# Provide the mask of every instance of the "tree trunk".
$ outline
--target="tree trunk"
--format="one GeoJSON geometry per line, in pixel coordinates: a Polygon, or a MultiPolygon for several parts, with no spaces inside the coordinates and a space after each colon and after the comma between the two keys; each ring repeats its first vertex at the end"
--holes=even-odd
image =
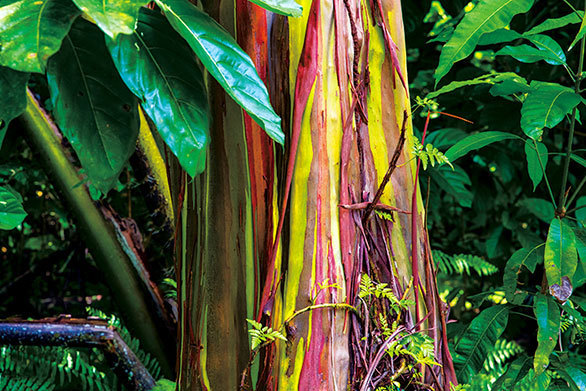
{"type": "Polygon", "coordinates": [[[445,339],[445,320],[441,309],[428,247],[421,196],[417,193],[417,161],[412,159],[410,108],[406,79],[406,53],[399,0],[299,0],[304,9],[302,18],[285,18],[271,14],[245,0],[204,2],[207,11],[232,33],[255,62],[260,75],[268,85],[274,107],[283,119],[283,129],[288,136],[285,151],[273,145],[257,126],[211,81],[212,141],[205,174],[186,186],[181,236],[180,290],[182,317],[180,364],[180,389],[232,390],[254,386],[259,390],[324,390],[369,389],[373,360],[379,346],[369,336],[361,320],[347,309],[359,304],[357,297],[360,278],[364,272],[377,281],[388,283],[399,298],[411,283],[416,304],[403,319],[406,330],[426,329],[435,341],[435,358],[443,367],[421,368],[424,383],[446,390],[455,379],[445,339]],[[288,342],[278,340],[261,351],[244,382],[249,356],[245,318],[253,318],[277,330],[286,330],[288,342]],[[382,193],[378,191],[393,160],[398,163],[382,193]],[[398,210],[392,222],[372,209],[398,210]],[[320,307],[296,316],[297,311],[312,305],[320,307]],[[399,148],[402,131],[407,135],[404,147],[399,148]]]}

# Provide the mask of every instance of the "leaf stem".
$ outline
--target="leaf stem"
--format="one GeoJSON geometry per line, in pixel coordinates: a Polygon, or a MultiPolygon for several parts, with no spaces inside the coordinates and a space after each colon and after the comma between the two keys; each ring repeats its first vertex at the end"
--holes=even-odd
{"type": "MultiPolygon", "coordinates": [[[[566,204],[566,200],[567,196],[566,189],[568,178],[569,168],[571,157],[574,134],[577,112],[577,107],[574,107],[572,114],[566,151],[566,157],[563,172],[557,212],[563,215],[566,204]]],[[[574,84],[574,91],[579,94],[581,81],[583,77],[584,58],[586,45],[586,36],[581,39],[581,45],[577,77],[574,84]]],[[[585,1],[585,11],[586,9],[586,0],[585,1]]],[[[563,0],[568,4],[567,0],[563,0]]]]}
{"type": "Polygon", "coordinates": [[[581,181],[576,188],[576,189],[572,195],[569,198],[567,202],[567,206],[571,205],[572,203],[579,194],[582,188],[586,183],[586,176],[584,176],[581,181]]]}
{"type": "Polygon", "coordinates": [[[546,173],[545,168],[543,164],[536,140],[535,139],[531,139],[533,142],[533,147],[535,150],[543,175],[554,209],[557,207],[554,195],[547,176],[546,173]]]}

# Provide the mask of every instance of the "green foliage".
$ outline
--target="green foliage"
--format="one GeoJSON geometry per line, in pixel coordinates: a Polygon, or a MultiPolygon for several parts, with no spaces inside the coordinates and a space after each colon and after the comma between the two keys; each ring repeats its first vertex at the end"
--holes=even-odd
{"type": "Polygon", "coordinates": [[[455,30],[453,35],[443,48],[441,54],[438,67],[435,71],[435,75],[436,83],[446,75],[454,63],[459,61],[465,58],[472,53],[481,36],[485,34],[507,26],[516,14],[527,12],[533,4],[533,0],[485,0],[476,5],[470,12],[466,14],[455,30]]]}
{"type": "Polygon", "coordinates": [[[507,306],[503,305],[498,305],[486,309],[477,316],[460,335],[455,341],[453,349],[453,358],[457,376],[462,382],[466,382],[476,373],[481,370],[488,355],[492,350],[496,342],[503,332],[507,324],[509,316],[509,310],[507,306]]]}
{"type": "Polygon", "coordinates": [[[245,319],[253,328],[249,328],[248,332],[251,337],[251,349],[254,350],[266,343],[274,342],[278,339],[285,341],[288,339],[279,331],[275,330],[267,326],[263,326],[260,323],[250,319],[245,319]]]}
{"type": "Polygon", "coordinates": [[[22,72],[33,72],[44,73],[48,58],[58,51],[74,20],[80,14],[75,5],[68,0],[51,0],[29,1],[3,0],[0,4],[0,64],[22,72]]]}
{"type": "Polygon", "coordinates": [[[579,41],[581,39],[586,35],[586,15],[582,15],[582,21],[580,27],[580,28],[576,36],[570,45],[568,50],[571,50],[579,41]]]}
{"type": "Polygon", "coordinates": [[[464,156],[471,151],[479,149],[496,142],[511,139],[519,139],[516,135],[509,133],[494,131],[488,131],[471,135],[458,142],[446,151],[446,156],[450,161],[454,161],[459,158],[464,156]]]}
{"type": "Polygon", "coordinates": [[[135,148],[139,125],[137,100],[123,83],[108,53],[100,30],[89,22],[80,19],[74,24],[61,49],[49,62],[47,75],[55,117],[60,128],[71,143],[91,181],[101,192],[106,193],[114,186],[119,175],[135,148]]]}
{"type": "Polygon", "coordinates": [[[289,16],[297,17],[301,16],[303,12],[303,8],[293,0],[249,0],[249,1],[262,7],[268,10],[282,15],[289,16]]]}
{"type": "Polygon", "coordinates": [[[537,265],[538,264],[543,262],[543,244],[542,244],[530,249],[523,248],[515,252],[509,259],[505,267],[503,278],[503,284],[507,301],[516,304],[522,304],[523,299],[528,295],[524,292],[517,290],[518,280],[520,274],[524,268],[533,273],[537,265]]]}
{"type": "Polygon", "coordinates": [[[424,170],[426,170],[429,163],[434,168],[437,161],[438,166],[446,164],[453,168],[452,164],[450,162],[442,152],[441,152],[431,144],[429,143],[424,146],[422,145],[417,137],[413,137],[413,155],[419,158],[422,164],[424,170]]]}
{"type": "Polygon", "coordinates": [[[534,311],[539,328],[537,338],[538,346],[535,353],[534,364],[534,370],[537,375],[541,374],[548,367],[551,354],[558,340],[558,334],[560,330],[560,312],[557,305],[551,297],[539,294],[535,298],[534,307],[534,311]]]}
{"type": "Polygon", "coordinates": [[[448,255],[439,250],[433,250],[433,257],[437,262],[437,267],[440,272],[448,274],[465,274],[470,275],[472,270],[476,272],[480,276],[488,276],[498,272],[498,268],[482,258],[474,255],[466,254],[448,255]]]}
{"type": "Polygon", "coordinates": [[[26,107],[26,86],[29,76],[27,73],[15,71],[9,68],[0,66],[0,85],[5,86],[6,93],[0,95],[0,149],[10,121],[22,113],[26,107]]]}
{"type": "Polygon", "coordinates": [[[132,34],[135,29],[138,17],[139,8],[147,3],[147,0],[102,0],[100,3],[92,0],[73,0],[73,2],[99,26],[101,30],[111,38],[116,39],[119,34],[132,34]]]}
{"type": "Polygon", "coordinates": [[[533,140],[533,145],[529,142],[525,143],[525,152],[527,163],[527,167],[529,175],[533,183],[534,192],[536,188],[542,180],[547,167],[548,157],[548,152],[547,148],[543,143],[533,140]]]}
{"type": "Polygon", "coordinates": [[[187,42],[209,72],[235,101],[263,128],[272,139],[281,144],[284,142],[284,135],[281,129],[281,121],[271,106],[267,90],[259,77],[253,62],[239,46],[231,35],[215,21],[186,0],[156,0],[157,4],[163,9],[167,18],[173,27],[187,42]]]}
{"type": "Polygon", "coordinates": [[[145,8],[141,8],[136,31],[129,35],[120,36],[115,40],[107,40],[109,50],[120,75],[130,90],[141,99],[141,104],[146,113],[153,121],[159,133],[176,156],[184,169],[192,176],[200,174],[205,166],[206,152],[209,141],[209,106],[202,72],[189,47],[175,31],[161,14],[145,8]]]}
{"type": "Polygon", "coordinates": [[[22,197],[13,191],[10,191],[8,188],[0,187],[0,229],[7,230],[13,229],[21,223],[27,215],[22,206],[22,197]]]}
{"type": "Polygon", "coordinates": [[[573,230],[563,221],[555,217],[551,222],[548,234],[545,250],[545,269],[549,285],[557,284],[561,285],[562,281],[562,277],[567,277],[571,282],[576,269],[578,261],[575,236],[573,230]]]}

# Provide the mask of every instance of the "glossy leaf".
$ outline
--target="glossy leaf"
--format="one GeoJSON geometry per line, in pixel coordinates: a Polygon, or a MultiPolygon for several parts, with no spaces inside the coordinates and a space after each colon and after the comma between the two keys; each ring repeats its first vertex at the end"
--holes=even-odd
{"type": "Polygon", "coordinates": [[[567,114],[581,102],[582,98],[571,89],[558,84],[536,81],[531,82],[531,91],[524,102],[521,111],[521,127],[527,136],[540,141],[544,128],[552,128],[562,121],[567,114]]]}
{"type": "Polygon", "coordinates": [[[533,47],[528,45],[521,45],[517,46],[506,46],[494,54],[500,56],[506,55],[512,57],[518,61],[525,63],[532,63],[540,61],[544,61],[548,63],[556,65],[560,65],[565,62],[559,62],[557,57],[550,53],[533,47]]]}
{"type": "Polygon", "coordinates": [[[554,59],[550,61],[546,59],[545,61],[553,65],[561,65],[566,63],[566,56],[563,50],[559,44],[553,39],[546,35],[539,34],[525,37],[540,50],[546,53],[554,59]]]}
{"type": "Polygon", "coordinates": [[[201,69],[189,47],[160,13],[144,8],[140,12],[137,31],[130,35],[120,35],[117,40],[108,40],[108,46],[115,64],[122,78],[130,90],[140,98],[142,106],[155,125],[160,134],[189,175],[194,176],[202,172],[205,166],[206,150],[209,143],[209,108],[206,90],[201,69]]]}
{"type": "Polygon", "coordinates": [[[440,57],[439,64],[435,72],[436,84],[450,70],[454,63],[463,59],[472,53],[482,35],[507,26],[516,14],[527,12],[533,4],[534,0],[487,0],[479,3],[468,13],[464,17],[457,27],[453,35],[443,48],[440,57]]]}
{"type": "Polygon", "coordinates": [[[74,3],[86,14],[94,20],[97,25],[101,28],[103,32],[115,40],[118,34],[132,34],[136,26],[139,11],[140,7],[148,2],[147,0],[73,0],[74,3]]]}
{"type": "Polygon", "coordinates": [[[10,121],[22,113],[26,107],[26,90],[29,74],[21,72],[15,71],[9,68],[0,66],[0,149],[10,121]]]}
{"type": "Polygon", "coordinates": [[[535,298],[534,307],[534,313],[536,317],[538,326],[537,340],[538,346],[534,358],[534,370],[537,375],[541,374],[549,366],[549,358],[556,345],[560,328],[560,310],[551,296],[546,296],[542,294],[537,294],[535,298]]]}
{"type": "Polygon", "coordinates": [[[528,141],[525,145],[525,152],[527,163],[527,167],[529,175],[533,183],[533,189],[534,191],[543,178],[546,168],[548,160],[548,152],[547,148],[543,143],[539,142],[532,143],[528,141]]]}
{"type": "MultiPolygon", "coordinates": [[[[580,221],[582,222],[583,226],[586,226],[586,207],[582,207],[581,209],[576,210],[576,218],[580,221]]],[[[586,196],[582,196],[577,199],[576,203],[576,207],[580,207],[586,205],[586,196]]]]}
{"type": "Polygon", "coordinates": [[[575,38],[571,44],[568,50],[571,50],[586,34],[586,15],[583,15],[581,25],[577,34],[575,38]]]}
{"type": "Polygon", "coordinates": [[[494,131],[487,131],[479,133],[473,134],[460,141],[450,148],[444,155],[450,160],[448,161],[453,162],[457,159],[464,156],[471,151],[479,149],[496,142],[511,139],[520,139],[516,134],[494,131]]]}
{"type": "Polygon", "coordinates": [[[248,0],[255,4],[272,12],[283,15],[288,16],[298,17],[302,15],[303,11],[302,6],[298,4],[295,0],[248,0]]]}
{"type": "MultiPolygon", "coordinates": [[[[534,27],[528,31],[523,34],[525,36],[542,33],[543,32],[563,27],[569,24],[574,24],[581,23],[582,19],[581,16],[576,15],[576,13],[572,12],[564,17],[548,19],[542,23],[534,27]]],[[[585,13],[582,11],[577,11],[582,15],[585,13]]]]}
{"type": "Polygon", "coordinates": [[[498,73],[483,75],[474,79],[467,80],[461,81],[456,81],[452,82],[433,92],[429,93],[426,97],[430,99],[434,99],[440,95],[451,92],[459,88],[483,84],[494,85],[498,85],[497,83],[512,79],[520,78],[517,74],[510,72],[505,73],[498,73]]]}
{"type": "Polygon", "coordinates": [[[16,1],[6,0],[0,0],[0,64],[20,71],[44,73],[48,58],[58,51],[74,20],[79,14],[79,10],[68,0],[41,0],[37,1],[27,0],[16,1]]]}
{"type": "Polygon", "coordinates": [[[514,304],[521,304],[526,295],[517,291],[517,283],[518,277],[524,267],[531,273],[535,272],[536,265],[543,262],[543,250],[544,246],[541,245],[530,249],[524,248],[516,251],[508,260],[505,267],[503,277],[503,283],[506,300],[514,304]]]}
{"type": "Polygon", "coordinates": [[[507,324],[509,315],[509,311],[507,307],[503,305],[498,305],[486,309],[476,316],[454,345],[454,363],[458,379],[464,382],[471,376],[481,370],[484,362],[488,354],[494,347],[497,340],[503,332],[507,324]]]}
{"type": "Polygon", "coordinates": [[[208,71],[226,91],[267,133],[274,140],[280,144],[284,144],[284,134],[281,129],[281,120],[271,106],[267,90],[259,76],[251,59],[238,45],[228,32],[214,20],[186,0],[157,0],[157,4],[161,7],[173,27],[189,44],[208,71]]]}
{"type": "Polygon", "coordinates": [[[568,277],[571,281],[576,269],[578,260],[577,259],[576,239],[573,230],[565,222],[555,217],[550,224],[545,251],[545,269],[547,278],[549,285],[557,284],[561,286],[562,276],[568,277]]]}
{"type": "Polygon", "coordinates": [[[22,199],[7,188],[0,187],[0,229],[5,230],[15,229],[23,221],[27,214],[22,207],[22,199]]]}
{"type": "Polygon", "coordinates": [[[126,87],[118,74],[105,45],[101,31],[89,22],[80,19],[72,28],[59,53],[52,58],[48,65],[48,80],[55,116],[62,131],[71,143],[90,179],[99,190],[105,193],[113,187],[119,174],[134,150],[138,133],[139,121],[136,99],[126,87]]]}
{"type": "Polygon", "coordinates": [[[481,36],[478,42],[478,46],[485,45],[489,45],[503,43],[512,41],[516,39],[522,38],[522,35],[515,31],[505,28],[500,29],[496,30],[481,36]]]}

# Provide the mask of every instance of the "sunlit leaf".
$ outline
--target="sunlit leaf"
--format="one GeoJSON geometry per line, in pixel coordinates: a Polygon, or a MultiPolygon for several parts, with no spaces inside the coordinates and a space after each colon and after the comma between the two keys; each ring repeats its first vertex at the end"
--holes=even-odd
{"type": "Polygon", "coordinates": [[[551,222],[549,229],[545,251],[545,269],[547,278],[549,285],[557,284],[561,286],[562,276],[568,277],[571,281],[576,269],[578,260],[577,258],[576,239],[573,230],[563,221],[555,217],[551,222]]]}
{"type": "Polygon", "coordinates": [[[479,149],[496,142],[511,139],[519,139],[519,136],[509,133],[494,131],[487,131],[479,133],[473,134],[460,141],[450,148],[444,155],[452,162],[459,158],[464,156],[471,151],[479,149]]]}
{"type": "Polygon", "coordinates": [[[557,18],[548,19],[542,23],[534,27],[530,30],[524,33],[525,36],[542,33],[543,32],[563,27],[569,24],[574,24],[581,23],[582,19],[583,11],[578,11],[580,16],[573,12],[563,17],[557,18]]]}
{"type": "Polygon", "coordinates": [[[436,85],[451,68],[453,64],[465,58],[472,53],[482,35],[507,26],[516,14],[527,12],[533,4],[534,0],[487,0],[479,3],[468,13],[464,17],[457,27],[453,35],[443,48],[440,57],[439,64],[435,72],[436,85]]]}
{"type": "Polygon", "coordinates": [[[493,85],[498,85],[498,83],[508,80],[515,79],[522,79],[517,74],[510,72],[504,73],[493,73],[485,75],[480,76],[474,79],[459,81],[455,81],[450,83],[435,91],[428,94],[425,98],[433,99],[443,94],[448,93],[460,88],[465,87],[484,84],[493,85]]]}
{"type": "Polygon", "coordinates": [[[86,14],[92,18],[105,34],[115,39],[118,34],[130,34],[134,31],[137,21],[139,9],[142,5],[148,4],[148,0],[73,0],[74,3],[86,14]]]}
{"type": "Polygon", "coordinates": [[[586,15],[583,15],[581,25],[579,30],[575,38],[571,44],[568,50],[571,50],[586,34],[586,15]]]}
{"type": "Polygon", "coordinates": [[[58,51],[74,20],[81,12],[68,0],[40,0],[36,1],[28,0],[15,1],[11,0],[1,0],[0,5],[0,64],[20,71],[44,73],[48,58],[58,51]]]}

